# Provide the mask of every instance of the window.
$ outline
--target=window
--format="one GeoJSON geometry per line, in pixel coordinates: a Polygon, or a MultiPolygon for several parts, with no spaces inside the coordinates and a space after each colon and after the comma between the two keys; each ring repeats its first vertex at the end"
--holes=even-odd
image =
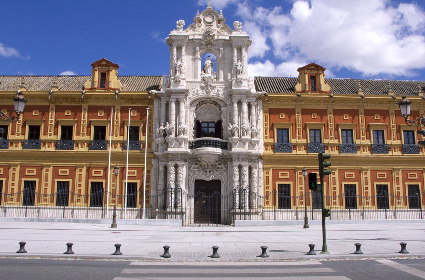
{"type": "Polygon", "coordinates": [[[215,123],[213,122],[202,122],[201,125],[201,137],[215,137],[215,123]]]}
{"type": "Polygon", "coordinates": [[[384,130],[373,130],[373,143],[376,144],[385,144],[384,134],[384,130]]]}
{"type": "Polygon", "coordinates": [[[61,140],[72,140],[73,138],[73,126],[61,126],[61,140]]]}
{"type": "Polygon", "coordinates": [[[28,140],[39,140],[40,138],[40,126],[38,125],[29,125],[28,128],[28,140]]]}
{"type": "Polygon", "coordinates": [[[420,196],[419,185],[408,185],[408,196],[409,208],[412,209],[421,209],[421,201],[420,196]]]}
{"type": "Polygon", "coordinates": [[[412,130],[405,130],[403,131],[404,137],[404,144],[415,144],[415,138],[414,131],[412,130]]]}
{"type": "Polygon", "coordinates": [[[316,76],[312,75],[310,77],[310,84],[311,90],[312,92],[317,91],[317,83],[316,76]]]}
{"type": "Polygon", "coordinates": [[[103,205],[103,183],[101,182],[93,182],[91,183],[90,198],[90,207],[102,207],[103,205]]]}
{"type": "Polygon", "coordinates": [[[289,129],[277,129],[277,143],[289,143],[289,129]]]}
{"type": "Polygon", "coordinates": [[[0,206],[2,204],[3,190],[3,180],[0,180],[0,206]]]}
{"type": "Polygon", "coordinates": [[[0,125],[0,140],[6,140],[8,135],[8,126],[6,125],[0,125]]]}
{"type": "Polygon", "coordinates": [[[94,126],[93,129],[94,130],[93,135],[93,140],[105,140],[106,132],[106,126],[94,126]]]}
{"type": "Polygon", "coordinates": [[[136,207],[137,195],[137,183],[127,183],[127,207],[130,208],[134,208],[136,207]]]}
{"type": "Polygon", "coordinates": [[[139,128],[140,130],[139,126],[130,126],[129,129],[129,141],[139,141],[139,128]]]}
{"type": "Polygon", "coordinates": [[[24,181],[24,185],[23,196],[22,205],[25,206],[34,206],[35,200],[36,181],[24,181]]]}
{"type": "Polygon", "coordinates": [[[342,144],[354,144],[353,137],[353,130],[351,129],[342,129],[341,132],[342,144]]]}
{"type": "Polygon", "coordinates": [[[310,138],[310,143],[322,143],[321,136],[321,130],[319,129],[311,129],[309,130],[310,138]]]}
{"type": "Polygon", "coordinates": [[[356,185],[354,184],[346,184],[344,185],[345,199],[345,208],[348,209],[357,209],[357,202],[356,185]]]}
{"type": "Polygon", "coordinates": [[[56,202],[56,206],[68,206],[69,202],[69,181],[58,181],[57,184],[56,202]]]}
{"type": "Polygon", "coordinates": [[[290,188],[290,184],[278,184],[278,208],[281,209],[291,209],[291,203],[290,188]]]}
{"type": "Polygon", "coordinates": [[[102,88],[106,88],[106,72],[101,72],[100,75],[99,87],[102,88]]]}
{"type": "Polygon", "coordinates": [[[388,209],[389,207],[389,200],[388,185],[384,184],[380,184],[376,185],[376,190],[377,208],[380,209],[388,209]]]}

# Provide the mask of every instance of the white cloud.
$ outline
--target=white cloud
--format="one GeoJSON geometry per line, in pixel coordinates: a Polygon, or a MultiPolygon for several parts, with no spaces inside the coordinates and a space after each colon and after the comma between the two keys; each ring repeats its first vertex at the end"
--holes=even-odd
{"type": "MultiPolygon", "coordinates": [[[[298,75],[297,69],[307,64],[307,62],[303,61],[295,61],[297,60],[283,62],[276,65],[269,60],[264,61],[266,62],[256,62],[248,64],[248,68],[250,75],[255,76],[263,76],[263,77],[267,76],[271,77],[276,76],[283,77],[281,76],[288,77],[297,77],[298,75]]],[[[329,76],[329,73],[326,74],[329,76]]]]}
{"type": "Polygon", "coordinates": [[[77,75],[77,73],[74,73],[76,72],[69,70],[68,70],[61,72],[59,75],[69,76],[72,75],[77,75]]]}
{"type": "Polygon", "coordinates": [[[234,0],[198,0],[198,5],[203,6],[205,6],[210,2],[213,8],[218,10],[222,9],[228,5],[228,4],[233,3],[236,1],[234,0]]]}
{"type": "Polygon", "coordinates": [[[276,72],[291,73],[288,67],[296,66],[298,62],[316,62],[331,70],[345,68],[359,72],[365,75],[389,74],[394,75],[412,75],[416,69],[425,69],[425,13],[418,5],[411,3],[391,4],[395,2],[384,0],[369,0],[365,1],[351,0],[295,0],[290,11],[285,11],[280,7],[269,8],[259,7],[252,8],[247,1],[237,4],[237,14],[243,18],[244,23],[244,29],[250,33],[253,43],[250,49],[250,58],[258,61],[251,64],[251,69],[268,73],[276,72]],[[263,58],[267,61],[257,62],[263,58]]]}
{"type": "Polygon", "coordinates": [[[2,43],[0,43],[0,56],[7,57],[20,57],[20,54],[18,50],[12,47],[8,47],[2,43]]]}

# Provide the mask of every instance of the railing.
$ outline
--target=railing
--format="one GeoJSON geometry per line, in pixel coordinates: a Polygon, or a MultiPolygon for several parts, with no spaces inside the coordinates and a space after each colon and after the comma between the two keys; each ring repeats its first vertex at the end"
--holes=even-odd
{"type": "Polygon", "coordinates": [[[56,143],[56,149],[59,150],[74,150],[74,140],[58,140],[56,143]]]}
{"type": "Polygon", "coordinates": [[[371,146],[371,150],[372,154],[388,154],[389,152],[389,145],[387,144],[372,144],[371,146]]]}
{"type": "Polygon", "coordinates": [[[23,149],[41,149],[41,140],[25,140],[23,144],[23,149]]]}
{"type": "Polygon", "coordinates": [[[228,142],[220,139],[214,138],[200,138],[189,142],[189,149],[195,149],[207,147],[208,148],[216,148],[226,150],[228,149],[228,142]]]}
{"type": "Polygon", "coordinates": [[[5,139],[0,139],[0,149],[8,149],[9,147],[9,141],[5,139]]]}
{"type": "Polygon", "coordinates": [[[324,153],[325,151],[325,145],[322,143],[309,143],[308,146],[308,153],[324,153]]]}
{"type": "MultiPolygon", "coordinates": [[[[129,148],[128,149],[131,150],[141,150],[141,148],[142,146],[140,141],[129,141],[129,146],[128,146],[129,148]]],[[[127,145],[127,141],[123,142],[123,150],[127,150],[127,145]]]]}
{"type": "Polygon", "coordinates": [[[91,140],[89,144],[89,150],[107,150],[107,141],[105,140],[91,140]]]}
{"type": "Polygon", "coordinates": [[[403,144],[403,154],[419,154],[420,152],[420,145],[416,144],[403,144]]]}
{"type": "Polygon", "coordinates": [[[292,153],[293,149],[292,144],[290,143],[275,143],[274,148],[275,153],[292,153]]]}
{"type": "Polygon", "coordinates": [[[340,144],[340,153],[357,153],[358,147],[356,144],[340,144]]]}

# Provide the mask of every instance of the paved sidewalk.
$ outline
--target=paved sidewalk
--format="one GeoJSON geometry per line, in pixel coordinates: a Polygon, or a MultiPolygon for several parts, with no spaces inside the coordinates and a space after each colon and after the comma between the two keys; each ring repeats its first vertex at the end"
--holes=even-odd
{"type": "Polygon", "coordinates": [[[107,224],[55,223],[37,222],[10,222],[0,221],[0,256],[29,257],[111,258],[126,258],[150,261],[165,260],[159,256],[163,253],[163,245],[169,245],[172,257],[166,261],[246,261],[265,260],[257,257],[261,252],[260,246],[268,246],[269,260],[313,259],[332,258],[364,258],[414,256],[425,257],[425,221],[386,222],[374,221],[352,224],[342,222],[327,224],[328,255],[320,254],[322,239],[321,224],[311,224],[309,229],[303,229],[302,220],[298,225],[234,227],[229,226],[215,227],[185,227],[130,225],[122,225],[118,224],[118,228],[113,229],[107,224]],[[309,242],[316,244],[317,256],[307,256],[309,242]],[[26,241],[27,254],[16,254],[20,241],[26,241]],[[208,258],[212,253],[211,246],[219,246],[220,259],[208,258]],[[64,255],[68,241],[74,243],[73,250],[75,255],[64,255]],[[407,242],[408,255],[399,254],[400,248],[399,242],[407,242]],[[123,256],[112,256],[116,243],[122,244],[121,251],[123,256]],[[362,243],[363,255],[354,255],[356,242],[362,243]]]}

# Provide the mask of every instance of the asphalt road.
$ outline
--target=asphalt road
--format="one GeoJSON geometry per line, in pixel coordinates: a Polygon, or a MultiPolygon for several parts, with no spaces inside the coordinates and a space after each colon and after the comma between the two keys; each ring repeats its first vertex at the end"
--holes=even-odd
{"type": "Polygon", "coordinates": [[[104,260],[74,260],[52,259],[18,258],[0,258],[0,280],[24,280],[28,279],[35,280],[119,280],[142,279],[239,279],[248,280],[252,279],[313,280],[370,280],[374,279],[397,280],[410,280],[425,279],[425,259],[406,259],[352,260],[323,260],[284,262],[253,262],[249,263],[241,262],[237,263],[227,262],[139,262],[104,260]]]}

